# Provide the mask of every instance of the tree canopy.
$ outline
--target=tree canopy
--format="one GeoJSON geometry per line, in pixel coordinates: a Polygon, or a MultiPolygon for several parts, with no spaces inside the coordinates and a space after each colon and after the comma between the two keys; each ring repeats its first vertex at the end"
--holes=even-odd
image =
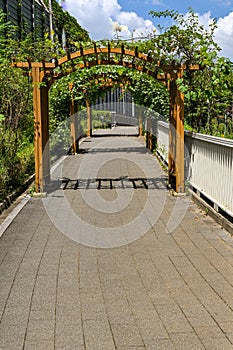
{"type": "Polygon", "coordinates": [[[185,94],[185,116],[186,126],[192,130],[222,136],[232,137],[232,127],[233,117],[232,113],[233,81],[233,63],[228,59],[220,56],[221,49],[216,43],[214,39],[215,31],[217,27],[217,23],[215,19],[207,26],[200,24],[198,16],[191,8],[186,16],[174,11],[157,12],[153,11],[150,12],[153,17],[159,19],[162,17],[170,17],[172,24],[167,28],[163,28],[159,25],[160,33],[150,40],[150,42],[144,42],[145,48],[151,50],[152,54],[165,62],[174,62],[182,64],[200,64],[200,70],[195,72],[191,71],[186,71],[183,78],[178,81],[179,89],[185,94]],[[222,130],[222,124],[218,131],[219,117],[225,117],[225,136],[222,130]]]}

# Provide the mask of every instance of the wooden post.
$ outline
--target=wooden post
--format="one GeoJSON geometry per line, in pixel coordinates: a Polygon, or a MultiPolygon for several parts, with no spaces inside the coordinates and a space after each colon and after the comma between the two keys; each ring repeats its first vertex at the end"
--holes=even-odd
{"type": "Polygon", "coordinates": [[[49,149],[50,151],[49,140],[49,107],[48,94],[48,90],[49,90],[47,86],[43,86],[40,88],[41,98],[41,125],[42,147],[42,177],[41,181],[43,184],[42,191],[44,191],[44,186],[49,183],[50,183],[50,154],[49,149]]]}
{"type": "MultiPolygon", "coordinates": [[[[70,104],[70,124],[71,140],[72,154],[74,154],[78,153],[79,148],[78,133],[78,120],[77,122],[78,115],[76,106],[72,93],[72,96],[70,104]]],[[[73,86],[73,84],[69,84],[69,90],[72,90],[73,86]]]]}
{"type": "Polygon", "coordinates": [[[146,137],[146,146],[151,152],[152,150],[152,140],[151,125],[151,118],[149,118],[151,117],[147,118],[147,122],[146,137]]]}
{"type": "Polygon", "coordinates": [[[48,87],[45,86],[41,87],[39,85],[41,81],[40,72],[40,67],[32,67],[33,91],[33,98],[34,120],[34,132],[35,154],[35,176],[36,192],[44,192],[45,187],[45,183],[50,182],[50,173],[49,150],[49,124],[48,101],[48,87]]]}
{"type": "Polygon", "coordinates": [[[87,136],[90,137],[92,136],[92,123],[91,108],[91,104],[89,99],[86,99],[87,115],[87,136]]]}
{"type": "MultiPolygon", "coordinates": [[[[185,191],[184,176],[184,150],[185,146],[184,141],[184,95],[177,87],[177,125],[176,132],[177,136],[176,139],[176,156],[177,154],[176,163],[176,169],[177,167],[176,174],[177,172],[176,181],[176,192],[178,193],[182,193],[185,191]]],[[[178,73],[178,78],[182,78],[184,72],[180,71],[178,73]]]]}
{"type": "Polygon", "coordinates": [[[169,163],[168,167],[169,175],[169,183],[171,187],[175,189],[177,193],[181,193],[185,191],[184,184],[184,96],[179,90],[176,84],[176,79],[182,77],[182,71],[180,71],[173,75],[170,84],[170,109],[169,142],[169,163]]]}
{"type": "Polygon", "coordinates": [[[41,125],[40,121],[41,117],[40,104],[40,93],[38,85],[40,81],[40,72],[39,68],[34,68],[33,66],[32,70],[33,88],[33,100],[34,122],[34,134],[35,156],[35,178],[36,192],[40,192],[40,163],[41,165],[40,156],[40,131],[41,125]]]}
{"type": "Polygon", "coordinates": [[[142,136],[143,132],[143,128],[142,115],[143,111],[142,113],[142,108],[143,107],[139,106],[139,127],[138,132],[139,130],[139,136],[142,136]]]}

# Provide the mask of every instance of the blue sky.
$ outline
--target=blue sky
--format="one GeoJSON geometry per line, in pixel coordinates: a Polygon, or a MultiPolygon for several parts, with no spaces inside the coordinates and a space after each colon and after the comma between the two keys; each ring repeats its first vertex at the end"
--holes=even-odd
{"type": "Polygon", "coordinates": [[[182,0],[178,1],[170,0],[82,0],[59,0],[66,3],[66,7],[71,14],[75,17],[82,27],[86,29],[93,40],[112,38],[116,35],[116,29],[122,38],[129,38],[132,36],[139,36],[150,32],[157,29],[158,22],[152,18],[152,16],[148,14],[150,10],[159,11],[163,11],[167,9],[173,9],[184,14],[188,12],[190,6],[199,16],[201,24],[208,25],[213,18],[217,18],[218,22],[215,39],[222,49],[222,55],[233,59],[233,0],[198,0],[192,1],[182,0]]]}
{"type": "Polygon", "coordinates": [[[118,2],[122,7],[125,11],[134,11],[145,18],[150,18],[147,13],[151,10],[162,11],[168,9],[173,9],[183,13],[187,12],[190,6],[196,12],[203,14],[210,10],[212,16],[217,18],[219,17],[223,17],[229,14],[229,12],[233,11],[233,0],[226,1],[228,0],[198,0],[192,1],[182,0],[178,1],[170,0],[160,0],[162,1],[152,0],[143,1],[141,0],[118,0],[118,2]]]}

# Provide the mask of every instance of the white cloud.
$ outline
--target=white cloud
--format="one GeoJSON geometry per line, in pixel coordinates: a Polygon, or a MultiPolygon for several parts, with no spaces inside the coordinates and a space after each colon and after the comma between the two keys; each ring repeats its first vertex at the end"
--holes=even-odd
{"type": "MultiPolygon", "coordinates": [[[[80,25],[88,31],[92,40],[109,39],[116,36],[116,28],[119,28],[118,34],[122,39],[131,38],[133,32],[134,37],[140,36],[147,33],[152,32],[155,28],[152,21],[143,18],[139,16],[134,12],[127,12],[122,10],[117,0],[66,0],[67,8],[70,13],[76,18],[80,25]]],[[[226,16],[217,21],[218,27],[215,33],[215,39],[221,48],[221,55],[228,57],[233,61],[233,12],[231,12],[226,16]]],[[[210,11],[198,16],[201,24],[207,27],[212,21],[211,15],[210,11]]],[[[161,0],[152,0],[158,4],[161,0]]],[[[229,0],[223,0],[227,2],[229,0]]]]}
{"type": "Polygon", "coordinates": [[[152,0],[152,4],[155,5],[162,5],[162,2],[159,0],[152,0]]]}
{"type": "Polygon", "coordinates": [[[215,39],[218,44],[222,48],[221,55],[225,56],[229,58],[233,61],[233,11],[226,16],[222,18],[219,18],[218,23],[218,27],[215,34],[215,39]]]}
{"type": "Polygon", "coordinates": [[[228,7],[232,6],[232,0],[219,0],[217,1],[220,6],[223,6],[228,7]]]}
{"type": "Polygon", "coordinates": [[[116,17],[114,16],[120,12],[120,6],[116,0],[93,0],[89,1],[83,0],[66,0],[68,10],[70,14],[74,16],[82,27],[88,31],[92,39],[97,40],[106,38],[110,36],[112,32],[112,23],[109,17],[116,17]]]}
{"type": "Polygon", "coordinates": [[[93,0],[89,1],[85,0],[66,0],[67,8],[70,14],[74,16],[82,27],[86,29],[89,33],[92,40],[97,40],[109,38],[113,38],[116,33],[114,31],[114,27],[116,30],[116,24],[122,27],[119,36],[122,38],[130,38],[134,30],[134,36],[138,36],[155,29],[153,25],[152,21],[143,19],[144,18],[138,16],[135,12],[129,12],[121,11],[121,7],[118,2],[118,0],[93,0]]]}
{"type": "Polygon", "coordinates": [[[202,15],[198,14],[199,22],[199,24],[204,26],[207,30],[208,29],[210,24],[213,23],[213,19],[211,17],[211,12],[209,11],[203,14],[202,15]]]}
{"type": "MultiPolygon", "coordinates": [[[[151,32],[156,29],[155,28],[152,22],[153,21],[143,19],[143,18],[138,16],[135,12],[120,12],[118,16],[117,15],[117,20],[119,23],[126,24],[128,28],[128,33],[124,33],[127,34],[129,39],[133,32],[133,37],[139,37],[145,35],[150,32],[151,32]]],[[[126,35],[124,36],[127,37],[126,35]]]]}
{"type": "MultiPolygon", "coordinates": [[[[230,58],[233,62],[233,11],[226,16],[222,18],[219,18],[217,22],[217,28],[215,32],[215,36],[214,39],[221,49],[220,54],[222,56],[230,58]]],[[[199,22],[200,24],[205,26],[205,28],[208,28],[211,23],[213,22],[213,18],[211,18],[211,12],[209,11],[200,16],[198,13],[199,22]]]]}

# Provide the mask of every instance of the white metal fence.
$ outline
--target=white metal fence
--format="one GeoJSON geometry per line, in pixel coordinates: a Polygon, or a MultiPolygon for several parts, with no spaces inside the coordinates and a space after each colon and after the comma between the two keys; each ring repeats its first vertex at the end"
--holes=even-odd
{"type": "MultiPolygon", "coordinates": [[[[199,195],[203,196],[212,203],[216,209],[224,211],[231,216],[233,216],[233,140],[195,133],[187,132],[185,134],[185,173],[186,179],[199,195]]],[[[168,160],[169,136],[169,126],[167,123],[159,121],[157,130],[158,148],[158,152],[163,159],[167,162],[168,160]]]]}

